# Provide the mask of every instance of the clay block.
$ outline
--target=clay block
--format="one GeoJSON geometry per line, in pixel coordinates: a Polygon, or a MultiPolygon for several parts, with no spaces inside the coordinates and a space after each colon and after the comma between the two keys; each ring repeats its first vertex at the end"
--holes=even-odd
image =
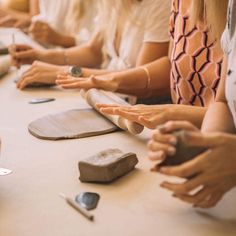
{"type": "Polygon", "coordinates": [[[194,158],[208,149],[200,147],[189,146],[185,143],[183,137],[184,131],[178,131],[173,134],[177,136],[178,142],[176,148],[176,154],[173,156],[167,157],[162,163],[158,165],[159,167],[164,166],[172,166],[179,165],[190,160],[194,158]]]}
{"type": "Polygon", "coordinates": [[[132,153],[124,153],[118,149],[108,149],[86,159],[78,163],[80,174],[80,178],[81,182],[88,182],[107,183],[111,182],[120,177],[128,173],[134,169],[138,161],[136,154],[132,153]]]}

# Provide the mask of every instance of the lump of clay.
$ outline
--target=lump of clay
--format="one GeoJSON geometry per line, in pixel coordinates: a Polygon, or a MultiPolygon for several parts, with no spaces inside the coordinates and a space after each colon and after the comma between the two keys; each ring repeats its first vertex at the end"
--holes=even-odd
{"type": "Polygon", "coordinates": [[[124,153],[118,149],[108,149],[88,158],[84,160],[79,162],[80,180],[83,182],[88,182],[107,183],[111,182],[120,177],[128,173],[134,169],[138,161],[136,154],[132,153],[124,153]]]}
{"type": "Polygon", "coordinates": [[[207,150],[206,148],[190,146],[188,146],[184,140],[183,135],[184,135],[184,131],[177,131],[173,133],[177,138],[178,142],[176,148],[176,153],[174,156],[170,156],[165,159],[162,163],[158,165],[159,167],[164,166],[172,166],[179,165],[190,160],[194,158],[200,154],[207,150]]]}

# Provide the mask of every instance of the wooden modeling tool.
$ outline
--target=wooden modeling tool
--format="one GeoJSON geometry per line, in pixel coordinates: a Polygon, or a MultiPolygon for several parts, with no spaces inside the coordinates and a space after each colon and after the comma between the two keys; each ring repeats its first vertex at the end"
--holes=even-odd
{"type": "Polygon", "coordinates": [[[80,206],[72,199],[68,197],[63,193],[60,193],[59,196],[63,198],[64,198],[68,205],[69,205],[73,208],[78,212],[89,220],[92,221],[94,220],[94,216],[90,214],[87,210],[84,209],[80,206]]]}

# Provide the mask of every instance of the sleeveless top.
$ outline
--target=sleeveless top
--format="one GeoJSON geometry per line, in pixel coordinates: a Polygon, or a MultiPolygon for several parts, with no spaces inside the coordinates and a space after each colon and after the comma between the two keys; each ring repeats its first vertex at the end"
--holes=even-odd
{"type": "Polygon", "coordinates": [[[227,103],[232,114],[235,126],[236,126],[236,2],[235,0],[231,0],[229,1],[228,14],[228,18],[226,27],[222,37],[222,47],[224,51],[228,56],[228,74],[226,79],[225,90],[225,94],[227,102],[227,103]]]}
{"type": "Polygon", "coordinates": [[[206,107],[212,102],[214,101],[221,76],[221,72],[223,59],[223,53],[220,45],[216,41],[212,34],[203,23],[199,22],[196,26],[192,27],[191,21],[189,15],[191,4],[191,0],[172,0],[172,7],[170,23],[170,35],[173,40],[173,49],[170,60],[171,60],[171,92],[173,103],[206,107]]]}

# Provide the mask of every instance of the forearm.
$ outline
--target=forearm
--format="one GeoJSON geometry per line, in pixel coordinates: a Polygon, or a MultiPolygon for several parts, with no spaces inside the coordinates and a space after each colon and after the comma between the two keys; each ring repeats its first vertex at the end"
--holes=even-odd
{"type": "Polygon", "coordinates": [[[222,132],[235,133],[235,128],[233,120],[233,118],[229,109],[227,103],[218,101],[212,104],[208,109],[204,118],[204,119],[201,130],[204,132],[222,132]]]}
{"type": "Polygon", "coordinates": [[[105,69],[100,69],[86,68],[82,68],[83,77],[90,77],[92,75],[96,76],[100,76],[109,74],[114,73],[114,71],[110,71],[105,69]]]}
{"type": "MultiPolygon", "coordinates": [[[[90,67],[95,67],[101,64],[100,59],[101,58],[97,58],[97,57],[89,47],[77,47],[79,46],[68,49],[62,50],[55,49],[51,49],[45,50],[39,53],[41,55],[37,59],[41,61],[58,65],[76,65],[81,67],[85,66],[90,67]],[[89,58],[91,58],[91,61],[89,61],[89,58]]],[[[90,71],[90,69],[85,69],[85,74],[87,72],[86,71],[90,71]]],[[[94,71],[98,71],[100,70],[96,70],[94,71]]]]}
{"type": "Polygon", "coordinates": [[[61,35],[63,34],[58,34],[58,36],[54,38],[53,42],[56,46],[57,45],[67,48],[72,47],[76,45],[76,42],[75,37],[71,36],[61,35]]]}
{"type": "Polygon", "coordinates": [[[118,87],[117,91],[134,95],[141,96],[155,90],[156,93],[160,92],[162,96],[163,95],[169,94],[170,82],[170,63],[168,57],[164,57],[144,66],[148,70],[146,71],[143,67],[139,67],[132,69],[120,72],[114,73],[114,77],[118,83],[118,87]],[[148,80],[150,75],[150,81],[148,80]]]}
{"type": "Polygon", "coordinates": [[[170,119],[182,121],[180,120],[186,120],[190,122],[199,128],[201,128],[202,123],[205,115],[207,111],[207,108],[203,107],[192,106],[188,105],[180,105],[176,104],[171,106],[173,106],[173,107],[170,111],[170,119]]]}

